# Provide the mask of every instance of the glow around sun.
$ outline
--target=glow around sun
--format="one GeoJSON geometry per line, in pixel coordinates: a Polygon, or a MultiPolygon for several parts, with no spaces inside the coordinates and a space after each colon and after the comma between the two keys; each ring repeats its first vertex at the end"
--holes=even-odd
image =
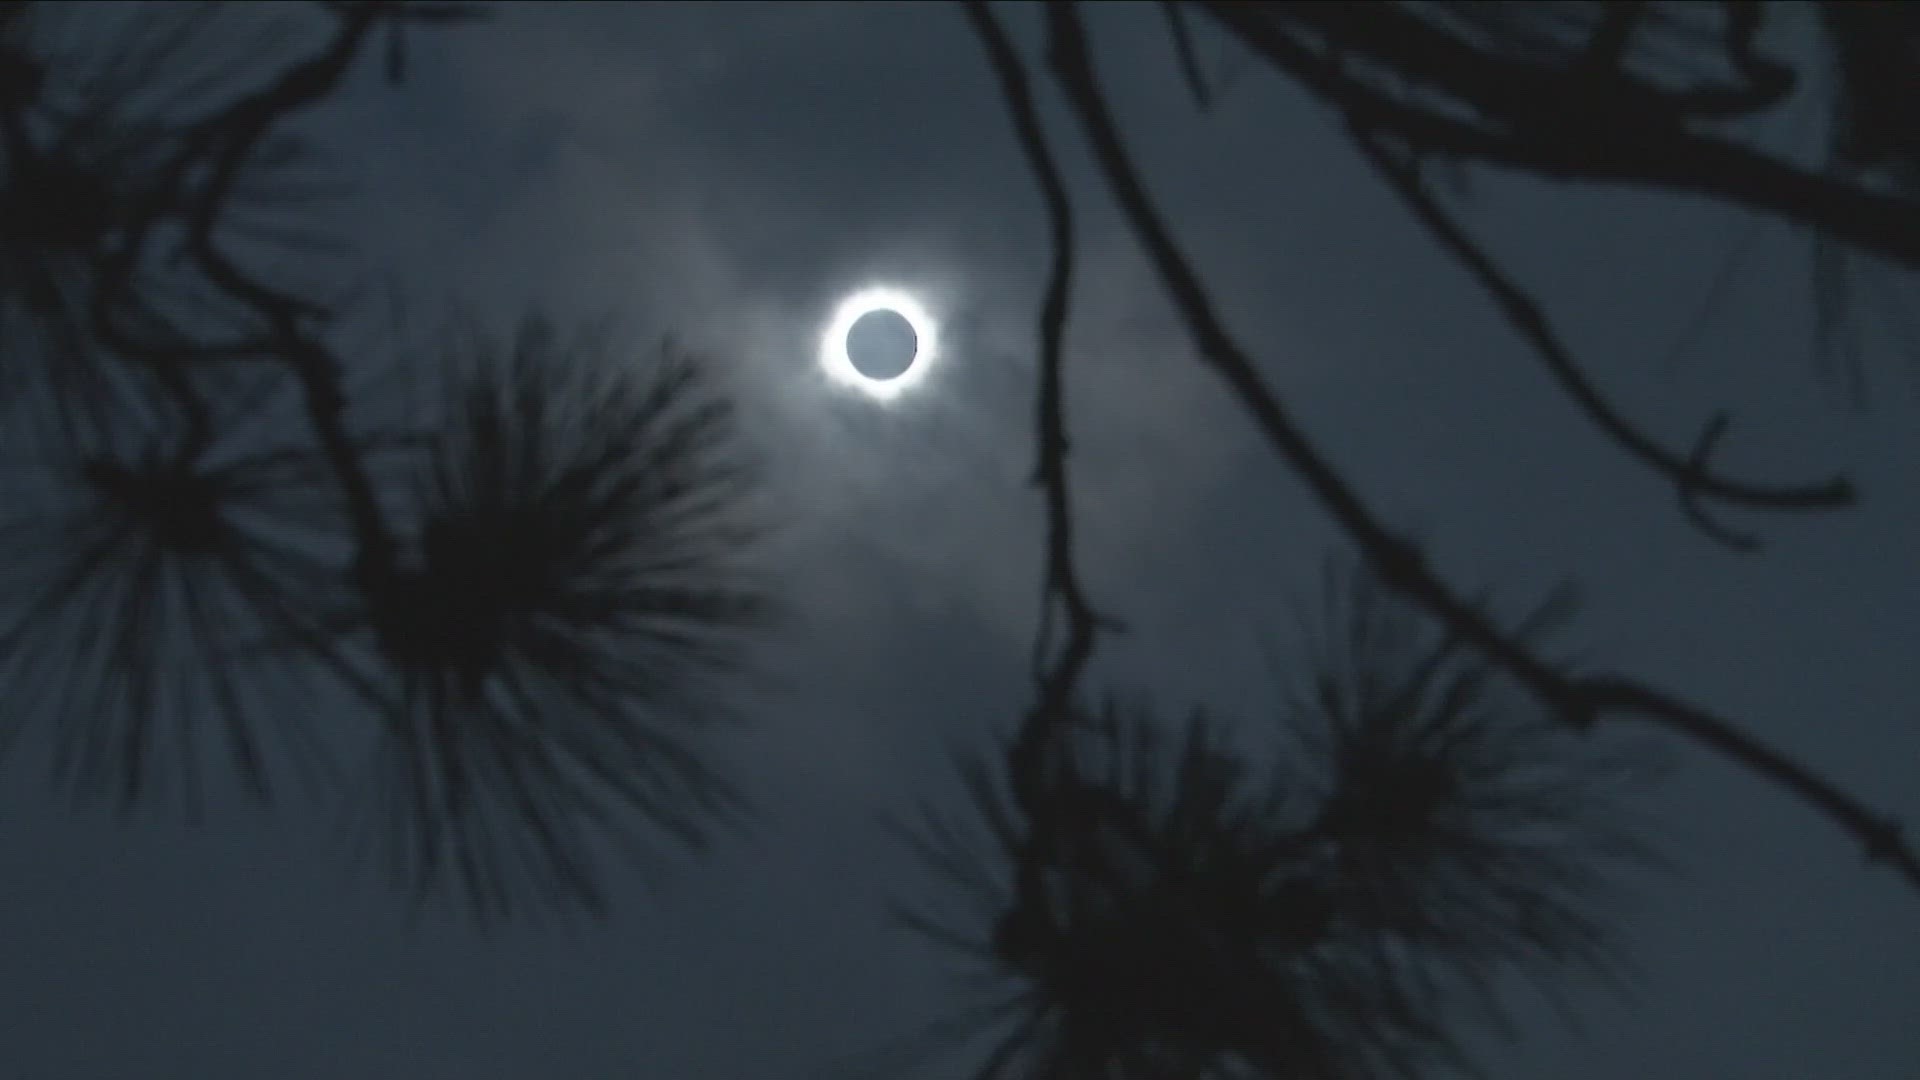
{"type": "Polygon", "coordinates": [[[921,383],[938,357],[937,327],[923,306],[911,295],[901,290],[888,288],[870,288],[850,296],[839,305],[823,335],[820,350],[820,363],[827,375],[837,383],[883,401],[892,399],[921,383]],[[862,318],[876,312],[893,312],[905,320],[915,336],[915,350],[907,366],[897,375],[887,378],[871,378],[858,369],[848,351],[848,334],[862,318]]]}

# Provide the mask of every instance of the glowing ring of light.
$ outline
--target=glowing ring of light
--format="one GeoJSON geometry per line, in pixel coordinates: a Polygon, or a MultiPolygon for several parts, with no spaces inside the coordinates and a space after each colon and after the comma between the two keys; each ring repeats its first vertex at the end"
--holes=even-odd
{"type": "Polygon", "coordinates": [[[827,374],[836,381],[881,400],[890,399],[911,388],[925,377],[936,355],[936,332],[933,320],[916,299],[901,290],[874,288],[862,291],[850,297],[839,306],[822,339],[821,362],[827,374]],[[883,379],[870,378],[859,371],[847,351],[847,339],[853,326],[864,316],[887,310],[904,318],[915,335],[915,351],[906,368],[897,375],[883,379]]]}

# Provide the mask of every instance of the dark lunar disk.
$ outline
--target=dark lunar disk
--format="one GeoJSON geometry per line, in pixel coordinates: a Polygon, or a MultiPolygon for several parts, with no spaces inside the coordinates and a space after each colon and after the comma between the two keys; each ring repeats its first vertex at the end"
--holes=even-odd
{"type": "Polygon", "coordinates": [[[917,335],[909,321],[899,313],[887,309],[868,313],[857,320],[849,330],[846,339],[846,351],[853,367],[865,378],[876,380],[890,380],[906,372],[914,362],[918,347],[917,335]]]}

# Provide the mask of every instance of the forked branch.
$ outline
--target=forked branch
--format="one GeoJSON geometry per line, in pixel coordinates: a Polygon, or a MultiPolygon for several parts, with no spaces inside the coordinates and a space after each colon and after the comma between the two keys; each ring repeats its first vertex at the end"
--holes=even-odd
{"type": "Polygon", "coordinates": [[[190,150],[212,147],[209,178],[191,217],[188,244],[193,260],[214,283],[261,318],[278,358],[288,365],[299,383],[314,436],[342,491],[357,542],[356,570],[364,587],[392,581],[397,546],[367,470],[348,431],[345,415],[347,405],[337,359],[316,337],[310,327],[327,313],[299,295],[267,285],[250,275],[216,242],[216,226],[251,155],[272,129],[329,95],[371,42],[377,28],[409,21],[446,21],[451,13],[438,4],[412,4],[402,0],[364,0],[327,5],[339,21],[332,39],[319,52],[209,121],[190,150]]]}
{"type": "Polygon", "coordinates": [[[1357,117],[1349,121],[1353,138],[1372,165],[1437,242],[1472,274],[1517,332],[1526,339],[1560,387],[1619,448],[1673,482],[1684,512],[1704,534],[1730,547],[1747,551],[1757,547],[1756,537],[1714,522],[1700,506],[1704,498],[1751,509],[1798,511],[1831,510],[1856,504],[1854,485],[1842,475],[1814,485],[1768,485],[1732,479],[1712,470],[1708,457],[1729,423],[1724,414],[1709,422],[1692,453],[1684,458],[1672,454],[1622,416],[1580,367],[1539,304],[1507,274],[1425,186],[1415,166],[1401,157],[1357,117]]]}
{"type": "Polygon", "coordinates": [[[1299,427],[1259,373],[1249,354],[1230,336],[1205,287],[1148,192],[1124,144],[1093,69],[1085,31],[1072,0],[1048,0],[1049,62],[1088,138],[1104,178],[1186,324],[1203,362],[1218,375],[1273,449],[1291,467],[1388,586],[1419,605],[1502,668],[1574,726],[1584,728],[1607,716],[1632,717],[1661,727],[1718,754],[1795,795],[1857,840],[1875,863],[1889,864],[1910,888],[1920,894],[1920,858],[1902,838],[1898,825],[1817,773],[1709,711],[1624,676],[1577,677],[1550,666],[1448,587],[1428,566],[1415,547],[1389,530],[1299,427]]]}
{"type": "Polygon", "coordinates": [[[1014,793],[1025,813],[1040,814],[1046,802],[1039,789],[1049,731],[1067,712],[1081,675],[1095,651],[1097,635],[1119,625],[1093,608],[1076,567],[1063,384],[1064,347],[1074,271],[1074,217],[1066,185],[1049,149],[1024,68],[1012,43],[984,0],[962,0],[963,9],[991,64],[1025,158],[1041,189],[1049,222],[1052,261],[1039,319],[1040,362],[1037,372],[1037,459],[1032,481],[1043,490],[1046,508],[1046,549],[1039,625],[1034,656],[1037,700],[1013,746],[1014,793]],[[1054,618],[1065,617],[1064,640],[1055,648],[1054,618]]]}
{"type": "Polygon", "coordinates": [[[1802,225],[1907,267],[1920,268],[1920,208],[1911,200],[1879,193],[1785,161],[1723,136],[1689,127],[1645,95],[1609,94],[1555,69],[1492,56],[1464,45],[1393,4],[1266,4],[1195,0],[1221,27],[1287,76],[1342,111],[1419,149],[1473,159],[1551,179],[1633,184],[1692,194],[1802,225]],[[1390,91],[1332,61],[1326,50],[1311,46],[1295,29],[1308,29],[1365,47],[1371,57],[1408,82],[1440,90],[1466,108],[1447,108],[1390,91]],[[1282,11],[1298,25],[1291,28],[1273,14],[1282,11]]]}

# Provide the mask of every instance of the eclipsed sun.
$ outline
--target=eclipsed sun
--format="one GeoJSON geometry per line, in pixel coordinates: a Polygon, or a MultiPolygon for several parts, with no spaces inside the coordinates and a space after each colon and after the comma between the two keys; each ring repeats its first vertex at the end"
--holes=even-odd
{"type": "Polygon", "coordinates": [[[918,384],[926,375],[937,355],[936,325],[921,304],[912,295],[898,289],[874,288],[855,293],[840,304],[822,337],[820,362],[825,372],[837,382],[877,400],[891,400],[918,384]]]}

